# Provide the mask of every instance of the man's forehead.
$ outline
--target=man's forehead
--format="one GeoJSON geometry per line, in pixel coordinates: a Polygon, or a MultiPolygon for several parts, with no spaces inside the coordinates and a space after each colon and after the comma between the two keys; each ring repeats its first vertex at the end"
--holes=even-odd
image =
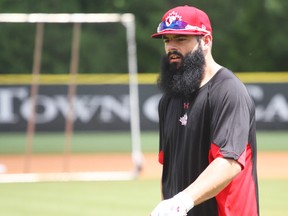
{"type": "Polygon", "coordinates": [[[163,35],[162,38],[165,39],[169,39],[180,38],[181,36],[181,38],[185,37],[189,38],[187,37],[194,37],[191,35],[177,34],[165,34],[167,35],[163,35]]]}

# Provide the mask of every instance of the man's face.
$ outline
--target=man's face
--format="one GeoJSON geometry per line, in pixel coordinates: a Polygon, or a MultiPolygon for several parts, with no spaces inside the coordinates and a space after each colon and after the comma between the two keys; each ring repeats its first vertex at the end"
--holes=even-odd
{"type": "Polygon", "coordinates": [[[202,48],[201,41],[194,36],[185,36],[181,35],[177,36],[168,36],[163,38],[165,46],[166,55],[162,58],[161,73],[158,80],[158,84],[161,90],[168,95],[175,97],[188,97],[192,95],[200,86],[201,81],[203,77],[205,65],[205,57],[204,52],[202,48]]]}
{"type": "Polygon", "coordinates": [[[164,45],[165,47],[165,51],[168,57],[170,65],[171,64],[176,64],[178,69],[183,61],[183,57],[192,52],[197,48],[198,42],[196,36],[190,35],[164,35],[163,38],[164,45]],[[178,54],[182,53],[181,54],[181,55],[178,54]]]}

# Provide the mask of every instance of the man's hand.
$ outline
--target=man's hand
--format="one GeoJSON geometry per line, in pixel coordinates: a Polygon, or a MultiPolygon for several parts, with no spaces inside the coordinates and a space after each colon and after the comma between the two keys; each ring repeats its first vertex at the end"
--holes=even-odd
{"type": "Polygon", "coordinates": [[[192,199],[184,192],[181,192],[176,195],[173,198],[161,201],[152,212],[150,215],[151,216],[186,216],[188,211],[194,207],[194,203],[192,199]]]}

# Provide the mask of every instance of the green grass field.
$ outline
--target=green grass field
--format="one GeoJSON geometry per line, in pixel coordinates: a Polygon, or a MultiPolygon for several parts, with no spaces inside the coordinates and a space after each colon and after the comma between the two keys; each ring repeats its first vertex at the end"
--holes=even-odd
{"type": "MultiPolygon", "coordinates": [[[[0,184],[0,203],[1,215],[6,216],[75,216],[148,216],[151,211],[160,199],[159,188],[159,180],[133,180],[135,181],[91,182],[82,182],[24,183],[0,184]]],[[[262,179],[259,184],[260,188],[260,207],[262,216],[281,216],[288,215],[288,210],[287,203],[288,197],[285,188],[288,189],[288,180],[267,180],[262,179]]]]}
{"type": "MultiPolygon", "coordinates": [[[[148,216],[151,211],[160,199],[160,184],[159,179],[140,180],[127,181],[87,182],[51,182],[29,183],[10,183],[0,184],[0,215],[7,216],[91,216],[148,216]]],[[[288,179],[259,179],[260,199],[261,216],[279,216],[288,215],[287,195],[288,183],[288,179]]],[[[78,133],[73,136],[72,151],[80,153],[101,151],[108,152],[118,151],[123,152],[129,151],[130,147],[130,138],[125,134],[121,133],[114,137],[110,134],[85,133],[78,133]]],[[[288,133],[284,131],[282,132],[262,132],[257,134],[259,151],[288,151],[288,133]]],[[[36,134],[33,144],[33,152],[38,154],[43,153],[58,153],[63,151],[64,134],[40,134],[36,134]]],[[[0,162],[2,154],[22,154],[25,150],[25,134],[0,134],[0,162]]],[[[141,135],[142,148],[144,152],[156,152],[158,147],[158,134],[150,131],[141,135]]],[[[283,168],[287,166],[282,164],[283,168]]]]}
{"type": "MultiPolygon", "coordinates": [[[[130,142],[131,144],[129,133],[125,132],[115,132],[113,133],[75,133],[72,139],[71,151],[77,153],[106,152],[129,152],[131,148],[130,142]]],[[[65,140],[65,136],[64,133],[37,133],[33,140],[33,153],[59,153],[63,152],[65,140]]],[[[288,151],[288,133],[285,131],[272,132],[264,131],[259,131],[257,134],[258,147],[259,151],[288,151]]],[[[21,154],[25,152],[26,137],[25,133],[0,133],[0,154],[21,154]]],[[[145,152],[156,152],[158,148],[158,132],[142,132],[141,137],[142,150],[145,152]]]]}

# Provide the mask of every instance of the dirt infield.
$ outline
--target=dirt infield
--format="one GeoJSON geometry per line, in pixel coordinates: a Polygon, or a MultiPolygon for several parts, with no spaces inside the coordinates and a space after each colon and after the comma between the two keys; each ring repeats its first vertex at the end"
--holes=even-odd
{"type": "MultiPolygon", "coordinates": [[[[107,155],[101,154],[75,154],[73,155],[43,155],[23,156],[11,155],[9,156],[5,155],[0,156],[0,173],[21,173],[25,172],[32,173],[62,172],[64,171],[73,172],[96,171],[124,171],[131,170],[133,167],[131,156],[130,154],[111,154],[107,155]]],[[[258,172],[259,178],[288,178],[288,170],[287,166],[288,162],[288,152],[260,152],[258,155],[258,172]]],[[[161,166],[157,161],[157,155],[153,153],[143,154],[143,169],[139,178],[160,178],[161,172],[161,166]]]]}

